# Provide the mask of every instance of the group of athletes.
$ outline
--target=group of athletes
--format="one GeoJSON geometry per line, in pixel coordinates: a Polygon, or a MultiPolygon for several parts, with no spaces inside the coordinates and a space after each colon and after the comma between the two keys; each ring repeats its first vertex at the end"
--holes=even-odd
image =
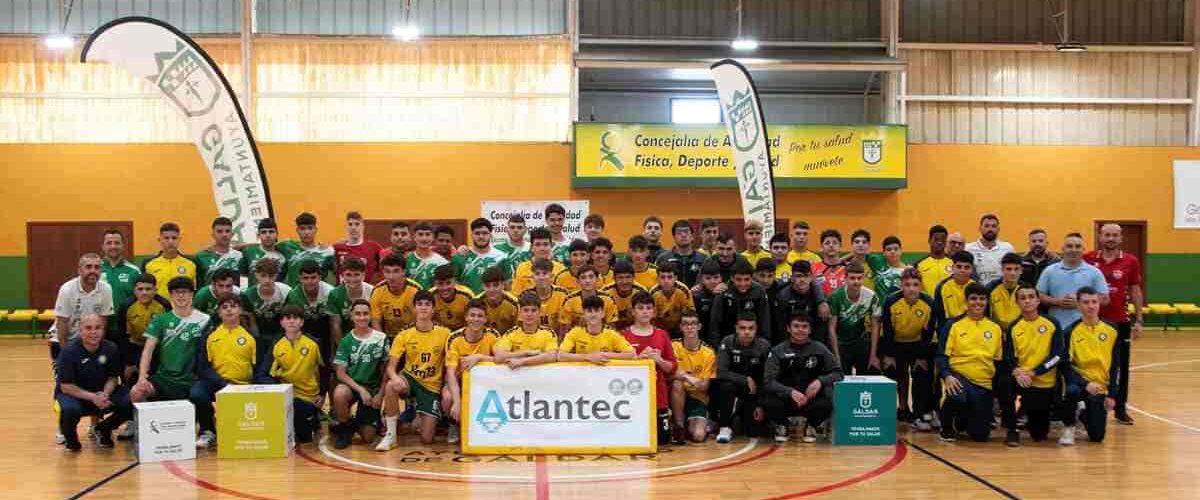
{"type": "Polygon", "coordinates": [[[404,424],[428,445],[445,425],[449,443],[458,442],[462,373],[480,362],[503,363],[514,369],[565,360],[604,364],[613,359],[648,359],[656,365],[660,442],[729,442],[736,434],[769,435],[784,443],[794,423],[803,442],[814,442],[828,433],[833,386],[845,374],[882,374],[898,381],[898,419],[919,431],[937,431],[944,441],[989,439],[998,413],[1009,445],[1020,446],[1022,427],[1036,442],[1048,438],[1052,420],[1062,422],[1058,443],[1073,445],[1078,420],[1091,441],[1102,441],[1110,409],[1120,423],[1133,424],[1123,407],[1128,389],[1129,340],[1141,331],[1141,270],[1136,258],[1121,251],[1121,227],[1103,226],[1098,250],[1085,254],[1082,235],[1068,234],[1059,256],[1047,250],[1046,232],[1030,231],[1030,251],[1022,256],[998,238],[999,218],[990,214],[981,217],[979,240],[970,243],[938,224],[929,229],[928,255],[906,265],[899,237],[884,237],[879,253],[872,253],[870,232],[852,232],[848,254],[838,230],[821,231],[818,251],[808,250],[809,226],[802,221],[764,242],[761,223],[745,223],[742,247],[711,218],[695,228],[684,219],[671,224],[672,248],[662,247],[663,222],[651,215],[618,257],[599,213],[584,219],[585,240],[564,236],[565,209],[553,203],[544,210],[546,226],[529,230],[519,214],[507,220],[505,242],[493,245],[493,223],[480,217],[469,224],[469,244],[454,248],[452,228],[395,222],[387,248],[366,238],[362,214],[346,214],[346,239],[332,245],[318,244],[316,217],[306,212],[295,217],[297,240],[279,241],[275,220],[260,221],[255,245],[234,245],[232,221],[221,216],[212,221],[212,244],[189,257],[181,254],[179,225],[160,225],[160,252],[137,266],[125,261],[125,237],[116,229],[105,233],[101,253],[81,256],[78,276],[60,287],[50,348],[57,374],[55,397],[60,417],[60,440],[70,451],[82,448],[75,428],[85,415],[96,418],[89,434],[101,446],[112,446],[112,435],[131,415],[134,401],[188,399],[195,405],[200,449],[215,444],[214,395],[228,384],[292,383],[297,441],[310,443],[325,418],[336,449],[360,442],[382,452],[396,448],[404,424]]]}

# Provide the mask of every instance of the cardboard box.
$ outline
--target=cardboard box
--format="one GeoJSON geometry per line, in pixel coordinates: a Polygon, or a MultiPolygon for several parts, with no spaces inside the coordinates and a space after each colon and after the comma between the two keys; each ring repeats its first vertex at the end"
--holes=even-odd
{"type": "Polygon", "coordinates": [[[293,409],[293,392],[291,384],[270,385],[228,385],[216,394],[217,453],[219,458],[277,458],[289,456],[294,446],[293,409]]]}
{"type": "Polygon", "coordinates": [[[173,460],[190,460],[196,457],[196,427],[194,406],[187,400],[135,403],[135,420],[137,427],[137,440],[135,446],[139,462],[146,463],[173,460]]]}
{"type": "Polygon", "coordinates": [[[882,376],[847,376],[841,381],[836,383],[834,389],[834,408],[833,445],[894,445],[896,441],[896,421],[897,401],[896,382],[882,376]]]}

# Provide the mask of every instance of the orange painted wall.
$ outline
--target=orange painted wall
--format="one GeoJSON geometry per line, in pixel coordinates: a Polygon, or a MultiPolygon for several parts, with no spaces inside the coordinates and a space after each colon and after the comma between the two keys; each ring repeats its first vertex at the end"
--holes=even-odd
{"type": "MultiPolygon", "coordinates": [[[[1056,241],[1067,231],[1089,232],[1094,218],[1149,220],[1149,251],[1155,253],[1200,253],[1200,231],[1172,230],[1172,159],[1200,159],[1200,148],[1062,147],[958,145],[914,145],[909,148],[909,188],[896,191],[786,190],[778,193],[779,216],[806,220],[815,228],[836,227],[845,233],[862,226],[877,236],[899,234],[909,251],[922,251],[928,225],[939,222],[973,237],[980,213],[994,211],[1002,218],[1002,237],[1023,247],[1024,235],[1033,226],[1045,227],[1056,241]]],[[[591,200],[592,211],[604,214],[617,244],[639,229],[642,217],[653,212],[667,220],[692,216],[737,217],[741,212],[733,189],[571,190],[570,185],[571,146],[559,144],[261,144],[276,211],[288,236],[293,215],[305,209],[314,212],[322,222],[321,240],[331,241],[342,237],[341,219],[346,210],[359,209],[369,218],[477,217],[481,200],[578,198],[591,200]]],[[[109,145],[0,145],[0,199],[5,200],[0,226],[0,256],[25,254],[25,220],[134,220],[137,254],[153,253],[156,226],[163,220],[172,219],[184,226],[184,248],[190,252],[204,245],[214,212],[207,173],[191,144],[109,145]]]]}

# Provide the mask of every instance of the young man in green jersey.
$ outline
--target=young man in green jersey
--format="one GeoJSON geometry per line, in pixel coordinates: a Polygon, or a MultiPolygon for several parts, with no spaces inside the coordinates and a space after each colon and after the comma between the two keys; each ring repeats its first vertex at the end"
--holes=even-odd
{"type": "Polygon", "coordinates": [[[900,239],[892,234],[884,238],[882,247],[883,253],[884,265],[875,271],[875,288],[876,294],[882,302],[900,291],[901,283],[901,275],[907,267],[902,261],[902,248],[900,239]]]}
{"type": "Polygon", "coordinates": [[[416,246],[415,250],[407,256],[406,271],[407,276],[416,282],[423,288],[430,288],[433,284],[433,275],[437,268],[449,262],[448,260],[434,250],[434,227],[428,222],[421,221],[414,226],[414,239],[416,246]]]}
{"type": "MultiPolygon", "coordinates": [[[[125,259],[125,236],[117,229],[107,229],[103,235],[102,246],[101,277],[112,289],[113,308],[117,308],[133,299],[135,281],[142,273],[139,267],[125,259]]],[[[113,332],[116,325],[116,315],[109,318],[108,332],[113,332]]]]}
{"type": "Polygon", "coordinates": [[[255,283],[241,293],[242,305],[250,320],[249,330],[254,334],[261,349],[267,350],[282,333],[279,321],[279,314],[291,289],[286,284],[276,281],[279,275],[278,262],[270,257],[257,260],[254,270],[255,283]]]}
{"type": "Polygon", "coordinates": [[[853,370],[855,375],[864,375],[879,370],[880,366],[877,353],[881,307],[874,291],[864,286],[865,270],[860,263],[852,263],[846,266],[846,284],[833,292],[828,299],[831,311],[831,317],[828,323],[829,340],[831,349],[838,358],[844,372],[849,373],[853,370]]]}
{"type": "Polygon", "coordinates": [[[516,267],[521,263],[531,260],[532,257],[530,244],[526,240],[527,226],[523,215],[514,212],[509,218],[506,224],[507,230],[507,237],[505,241],[496,245],[496,248],[508,255],[510,267],[510,276],[515,276],[516,267]]]}
{"type": "Polygon", "coordinates": [[[300,268],[304,261],[315,261],[319,267],[319,275],[320,279],[332,278],[335,266],[335,252],[332,246],[318,244],[316,239],[317,233],[317,220],[314,214],[305,212],[298,215],[295,220],[297,240],[286,240],[278,244],[279,251],[286,257],[286,268],[284,282],[294,288],[300,283],[300,268]]]}
{"type": "MultiPolygon", "coordinates": [[[[341,273],[339,277],[341,284],[331,291],[326,302],[330,345],[330,351],[335,351],[340,344],[345,332],[349,331],[354,327],[351,308],[353,303],[357,300],[368,300],[368,305],[373,289],[372,285],[364,282],[366,271],[366,264],[363,260],[351,257],[346,259],[341,265],[341,273]]],[[[332,356],[332,352],[326,356],[332,356]]],[[[331,361],[328,366],[332,366],[331,361]]]]}
{"type": "Polygon", "coordinates": [[[872,290],[876,290],[876,284],[875,277],[877,273],[886,267],[885,259],[882,255],[870,253],[871,234],[866,229],[856,229],[851,236],[851,254],[846,261],[847,264],[851,262],[857,262],[863,265],[865,273],[864,286],[872,290]]]}
{"type": "Polygon", "coordinates": [[[510,267],[507,263],[508,255],[491,245],[493,225],[487,218],[477,218],[470,223],[472,246],[465,252],[461,252],[454,256],[452,262],[458,275],[458,282],[470,289],[474,295],[483,291],[483,285],[482,276],[487,269],[496,266],[510,267]]]}
{"type": "Polygon", "coordinates": [[[224,217],[218,217],[213,220],[211,225],[213,242],[211,246],[198,252],[194,255],[197,268],[197,285],[203,287],[211,283],[214,273],[220,269],[231,269],[235,272],[239,270],[243,256],[242,252],[231,245],[233,236],[233,224],[230,218],[224,217]]]}
{"type": "Polygon", "coordinates": [[[545,221],[545,227],[551,232],[551,242],[553,247],[552,254],[554,260],[566,264],[568,263],[569,246],[572,240],[563,233],[566,217],[566,208],[557,203],[553,203],[546,206],[544,211],[545,221]]]}
{"type": "Polygon", "coordinates": [[[169,313],[163,313],[154,317],[144,333],[145,340],[138,370],[138,380],[130,391],[131,401],[136,403],[151,400],[178,400],[187,399],[195,379],[196,358],[201,337],[209,321],[208,315],[193,309],[194,282],[190,278],[179,276],[171,279],[167,285],[172,309],[169,313]],[[151,361],[156,359],[153,370],[151,361]]]}
{"type": "Polygon", "coordinates": [[[246,246],[242,250],[243,257],[240,266],[240,271],[248,280],[253,281],[257,263],[262,260],[274,260],[277,264],[278,274],[275,278],[276,282],[283,278],[283,271],[287,262],[287,258],[277,246],[278,240],[278,228],[276,223],[273,219],[268,218],[258,221],[257,235],[259,243],[246,246]]]}
{"type": "Polygon", "coordinates": [[[193,298],[193,307],[211,317],[214,326],[219,321],[218,310],[218,302],[220,298],[226,295],[240,296],[241,290],[235,285],[240,277],[237,270],[226,268],[216,269],[212,276],[211,283],[199,289],[193,298]]]}
{"type": "Polygon", "coordinates": [[[291,290],[285,300],[285,309],[289,305],[298,307],[302,315],[307,335],[316,340],[325,359],[320,372],[321,379],[328,379],[331,375],[332,353],[336,344],[331,341],[331,326],[329,301],[335,287],[321,279],[323,269],[315,260],[305,260],[299,267],[299,284],[291,290]]]}
{"type": "Polygon", "coordinates": [[[340,342],[334,360],[334,364],[338,383],[333,392],[333,406],[336,421],[331,425],[331,431],[335,438],[334,448],[343,449],[349,446],[355,433],[361,436],[364,444],[370,445],[376,438],[384,392],[382,384],[388,354],[386,334],[371,327],[371,305],[367,300],[357,299],[351,304],[351,315],[354,327],[340,342]],[[353,421],[350,414],[352,407],[357,406],[353,421]]]}

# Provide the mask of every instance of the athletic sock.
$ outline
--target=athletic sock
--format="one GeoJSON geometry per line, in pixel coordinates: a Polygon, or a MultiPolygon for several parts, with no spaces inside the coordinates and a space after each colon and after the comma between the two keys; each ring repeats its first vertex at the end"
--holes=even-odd
{"type": "Polygon", "coordinates": [[[386,431],[386,435],[390,435],[395,436],[397,432],[398,416],[385,416],[384,419],[386,431]]]}

